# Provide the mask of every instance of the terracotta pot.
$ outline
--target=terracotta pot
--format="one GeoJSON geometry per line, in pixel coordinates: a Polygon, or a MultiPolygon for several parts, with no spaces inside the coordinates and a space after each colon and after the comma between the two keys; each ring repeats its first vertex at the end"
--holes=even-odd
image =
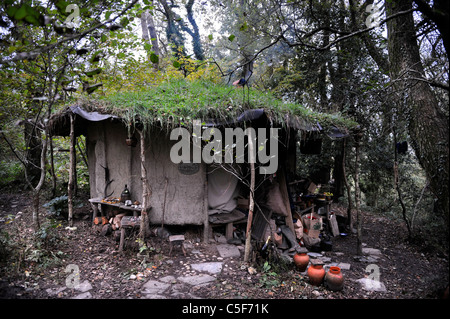
{"type": "Polygon", "coordinates": [[[293,256],[294,262],[300,272],[304,272],[306,269],[309,263],[309,256],[305,253],[298,253],[293,256]]]}
{"type": "Polygon", "coordinates": [[[343,289],[344,282],[344,278],[340,268],[335,266],[331,266],[326,274],[325,279],[326,284],[328,288],[329,289],[333,291],[339,291],[343,289]]]}
{"type": "Polygon", "coordinates": [[[317,286],[319,286],[323,281],[325,274],[325,269],[324,269],[322,264],[318,264],[318,265],[311,264],[309,268],[308,267],[308,273],[310,284],[317,286]]]}

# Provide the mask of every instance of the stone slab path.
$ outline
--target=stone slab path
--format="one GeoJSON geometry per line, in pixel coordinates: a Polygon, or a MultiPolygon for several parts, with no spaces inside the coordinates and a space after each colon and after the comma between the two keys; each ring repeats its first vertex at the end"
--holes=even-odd
{"type": "MultiPolygon", "coordinates": [[[[223,266],[223,261],[205,261],[203,262],[190,264],[191,274],[175,276],[171,275],[156,279],[152,279],[146,282],[142,287],[142,298],[151,299],[182,298],[189,298],[196,299],[195,292],[198,289],[204,286],[214,283],[216,280],[216,276],[221,273],[223,266]]],[[[239,257],[240,253],[237,247],[232,245],[218,245],[217,248],[221,259],[233,257],[239,257]]]]}
{"type": "MultiPolygon", "coordinates": [[[[202,287],[217,283],[218,278],[224,269],[228,269],[228,262],[232,263],[241,259],[241,253],[242,247],[226,244],[220,244],[216,246],[215,253],[210,251],[206,253],[192,247],[189,249],[191,257],[188,261],[175,258],[163,261],[175,270],[168,274],[158,277],[140,278],[134,274],[130,275],[129,280],[136,283],[143,282],[137,288],[136,297],[144,299],[195,299],[200,298],[197,294],[201,291],[202,287]]],[[[70,288],[77,292],[71,299],[91,299],[95,298],[95,292],[92,285],[88,280],[84,280],[75,287],[70,288]]],[[[367,277],[356,280],[360,285],[361,289],[368,291],[386,292],[386,286],[375,278],[367,277]]],[[[352,267],[349,263],[337,262],[332,262],[330,257],[326,257],[320,253],[310,252],[307,254],[313,259],[320,259],[324,264],[326,270],[332,266],[339,266],[344,272],[352,267]]],[[[358,256],[358,260],[370,265],[383,256],[380,250],[368,247],[364,247],[362,256],[358,256]]],[[[47,289],[49,296],[59,296],[67,287],[47,289]]]]}
{"type": "MultiPolygon", "coordinates": [[[[227,262],[235,258],[240,260],[242,247],[240,250],[237,246],[228,244],[219,244],[215,254],[205,254],[192,247],[188,247],[193,258],[192,262],[188,262],[178,261],[171,259],[164,261],[169,265],[176,265],[177,273],[145,280],[140,279],[134,274],[130,275],[129,280],[142,280],[142,284],[139,289],[141,298],[146,299],[194,299],[199,298],[195,293],[204,286],[212,284],[217,281],[217,276],[220,275],[227,262]]],[[[77,294],[71,299],[91,299],[95,297],[91,294],[93,287],[87,279],[72,288],[77,294]]],[[[59,295],[64,291],[70,288],[62,287],[61,288],[47,289],[48,294],[55,297],[59,295]]]]}

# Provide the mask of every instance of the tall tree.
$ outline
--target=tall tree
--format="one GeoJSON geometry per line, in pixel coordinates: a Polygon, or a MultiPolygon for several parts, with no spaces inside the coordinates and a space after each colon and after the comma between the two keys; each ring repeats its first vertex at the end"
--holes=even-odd
{"type": "Polygon", "coordinates": [[[153,12],[150,12],[150,10],[146,10],[141,13],[141,21],[142,37],[147,45],[151,45],[151,50],[149,53],[149,58],[152,63],[156,69],[158,69],[160,52],[157,34],[153,18],[153,12]]]}
{"type": "Polygon", "coordinates": [[[186,56],[185,43],[186,40],[184,36],[183,31],[191,37],[192,41],[193,52],[196,59],[201,61],[205,60],[205,56],[201,40],[200,31],[194,16],[195,11],[194,10],[195,0],[188,0],[184,6],[186,12],[180,11],[180,5],[174,1],[169,4],[167,0],[158,0],[161,6],[159,10],[163,15],[167,24],[166,29],[166,34],[168,42],[173,46],[172,49],[176,57],[186,56]],[[189,25],[182,16],[186,15],[189,25]]]}
{"type": "Polygon", "coordinates": [[[409,11],[387,22],[388,32],[388,43],[391,81],[395,84],[398,101],[404,101],[402,113],[409,118],[408,130],[413,142],[413,146],[420,163],[424,169],[430,181],[430,186],[438,201],[439,209],[448,221],[449,209],[449,137],[448,114],[443,113],[436,97],[429,84],[427,83],[416,37],[413,14],[410,10],[412,6],[412,0],[402,1],[385,1],[387,16],[409,11]]]}
{"type": "Polygon", "coordinates": [[[183,30],[185,31],[191,36],[192,40],[194,54],[196,58],[196,59],[201,61],[205,60],[205,56],[203,50],[199,29],[199,28],[194,17],[193,5],[194,5],[195,0],[189,0],[185,6],[187,14],[187,18],[192,28],[192,31],[189,27],[188,29],[183,23],[183,30]]]}
{"type": "Polygon", "coordinates": [[[166,32],[167,41],[172,45],[172,50],[175,56],[177,57],[186,56],[185,45],[185,39],[179,24],[178,25],[177,20],[182,20],[172,9],[173,7],[178,5],[172,3],[170,4],[165,0],[158,0],[162,7],[162,10],[160,10],[164,16],[167,23],[166,32]]]}

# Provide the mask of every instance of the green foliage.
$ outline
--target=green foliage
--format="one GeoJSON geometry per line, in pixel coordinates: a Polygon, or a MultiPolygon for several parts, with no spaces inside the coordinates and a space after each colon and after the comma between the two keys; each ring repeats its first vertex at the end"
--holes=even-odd
{"type": "Polygon", "coordinates": [[[60,264],[65,256],[63,252],[55,249],[61,240],[60,236],[57,229],[61,227],[62,225],[54,219],[48,218],[34,234],[34,240],[32,244],[26,247],[25,254],[25,261],[36,263],[41,269],[60,264]]]}
{"type": "Polygon", "coordinates": [[[8,260],[11,253],[11,247],[12,243],[11,242],[11,238],[8,232],[1,230],[0,233],[0,262],[2,262],[8,260]]]}
{"type": "Polygon", "coordinates": [[[60,265],[65,257],[64,253],[57,249],[62,240],[58,231],[62,225],[54,219],[46,219],[38,230],[29,234],[29,228],[23,218],[19,219],[12,217],[10,225],[7,229],[3,228],[0,232],[0,252],[1,272],[6,271],[10,273],[16,272],[22,276],[24,270],[27,271],[32,267],[44,269],[51,266],[60,265]]]}
{"type": "Polygon", "coordinates": [[[62,196],[53,198],[53,199],[43,205],[43,207],[47,208],[47,212],[49,215],[54,217],[67,216],[67,212],[68,206],[67,207],[68,202],[68,198],[67,194],[62,196]]]}
{"type": "Polygon", "coordinates": [[[259,281],[259,285],[262,287],[270,289],[271,288],[279,286],[281,284],[281,280],[278,278],[278,274],[274,271],[269,271],[273,268],[272,267],[267,260],[263,265],[262,268],[263,275],[260,277],[259,281]]]}
{"type": "Polygon", "coordinates": [[[2,186],[7,185],[15,181],[22,181],[24,172],[23,165],[19,162],[14,160],[10,161],[9,161],[4,160],[0,161],[0,186],[2,186]]]}

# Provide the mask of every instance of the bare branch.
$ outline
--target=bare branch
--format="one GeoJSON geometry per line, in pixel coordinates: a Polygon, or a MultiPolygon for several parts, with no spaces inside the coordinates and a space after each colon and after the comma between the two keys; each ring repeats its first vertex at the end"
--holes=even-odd
{"type": "Polygon", "coordinates": [[[447,84],[435,81],[423,78],[413,77],[409,78],[404,79],[406,80],[413,80],[425,82],[429,84],[431,86],[447,90],[448,92],[450,89],[448,84],[447,86],[447,84]]]}
{"type": "MultiPolygon", "coordinates": [[[[329,49],[337,43],[355,36],[357,36],[370,31],[376,28],[376,26],[372,26],[367,28],[355,31],[338,38],[335,40],[324,46],[316,46],[305,42],[301,40],[295,43],[291,43],[283,37],[284,41],[291,47],[300,46],[304,46],[318,50],[322,51],[329,49]]],[[[402,11],[392,15],[380,21],[379,24],[383,24],[390,20],[402,15],[405,15],[418,10],[413,8],[408,10],[402,11]]],[[[322,27],[308,33],[306,36],[309,37],[313,35],[319,31],[326,30],[322,27]]],[[[338,32],[343,34],[346,32],[338,32]]]]}

